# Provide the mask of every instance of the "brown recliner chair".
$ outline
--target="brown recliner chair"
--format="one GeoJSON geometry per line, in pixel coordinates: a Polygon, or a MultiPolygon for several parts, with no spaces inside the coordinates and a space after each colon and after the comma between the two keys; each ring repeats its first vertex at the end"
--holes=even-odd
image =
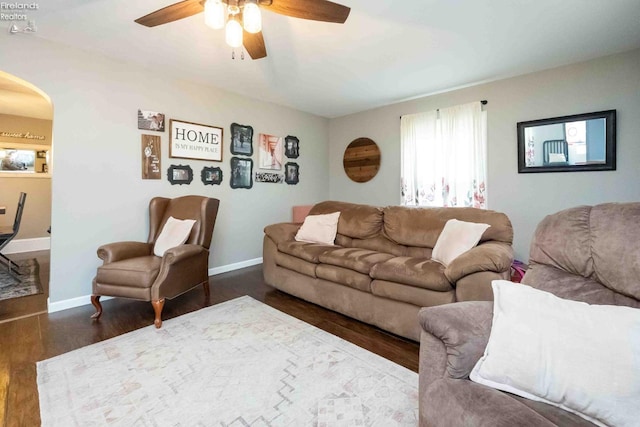
{"type": "Polygon", "coordinates": [[[106,244],[98,248],[97,256],[104,261],[93,281],[93,293],[91,301],[97,311],[91,318],[99,319],[102,313],[102,307],[99,301],[101,296],[123,297],[152,302],[155,314],[155,327],[160,328],[162,323],[161,316],[165,298],[171,299],[199,285],[203,285],[207,301],[209,297],[208,276],[208,266],[209,250],[220,200],[199,196],[186,196],[172,199],[157,197],[152,199],[149,205],[150,229],[147,243],[130,241],[106,244]],[[160,257],[154,255],[154,245],[169,217],[180,219],[196,219],[186,243],[169,249],[160,257]]]}
{"type": "MultiPolygon", "coordinates": [[[[421,325],[419,393],[420,397],[420,427],[457,425],[481,426],[546,426],[594,426],[591,422],[560,408],[484,386],[469,380],[469,374],[484,352],[491,332],[493,315],[493,303],[485,301],[470,301],[425,308],[419,312],[419,321],[421,325]]],[[[548,216],[538,225],[531,244],[529,268],[521,283],[552,293],[561,298],[585,302],[590,304],[627,306],[640,309],[640,262],[640,202],[626,203],[607,203],[594,206],[581,206],[564,210],[548,216]]]]}

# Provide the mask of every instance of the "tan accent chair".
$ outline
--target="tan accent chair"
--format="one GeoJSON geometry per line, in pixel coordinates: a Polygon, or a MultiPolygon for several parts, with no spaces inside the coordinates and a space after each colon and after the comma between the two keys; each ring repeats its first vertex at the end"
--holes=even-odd
{"type": "Polygon", "coordinates": [[[200,196],[185,196],[172,199],[159,197],[153,198],[149,203],[150,229],[147,243],[129,241],[106,244],[98,248],[96,255],[105,262],[97,270],[97,274],[93,281],[93,293],[91,301],[97,311],[91,318],[98,320],[103,312],[99,300],[101,296],[123,297],[152,302],[155,314],[155,327],[160,328],[162,323],[161,316],[165,298],[171,299],[182,294],[199,285],[203,285],[207,301],[209,297],[208,274],[209,249],[219,206],[219,200],[200,196]],[[196,221],[185,244],[167,250],[162,258],[154,255],[154,245],[163,228],[165,223],[170,216],[179,219],[195,219],[196,221]]]}

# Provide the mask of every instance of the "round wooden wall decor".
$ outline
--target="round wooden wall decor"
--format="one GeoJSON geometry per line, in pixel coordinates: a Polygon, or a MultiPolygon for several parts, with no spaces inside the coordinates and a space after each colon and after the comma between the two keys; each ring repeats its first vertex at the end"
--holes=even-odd
{"type": "Polygon", "coordinates": [[[353,181],[362,183],[371,180],[377,173],[379,169],[381,156],[379,148],[375,142],[368,138],[357,138],[348,145],[343,156],[343,166],[346,174],[353,181]]]}

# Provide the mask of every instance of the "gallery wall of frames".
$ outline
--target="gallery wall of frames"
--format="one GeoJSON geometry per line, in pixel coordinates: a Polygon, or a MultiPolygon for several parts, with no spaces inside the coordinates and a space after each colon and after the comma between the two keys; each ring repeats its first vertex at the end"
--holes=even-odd
{"type": "Polygon", "coordinates": [[[227,127],[198,123],[172,118],[166,123],[166,114],[154,111],[139,109],[137,120],[141,136],[141,177],[146,180],[159,180],[163,178],[161,133],[168,132],[168,157],[171,163],[166,169],[165,179],[173,185],[222,185],[225,180],[232,189],[252,189],[255,183],[297,185],[300,180],[300,167],[297,160],[300,155],[300,141],[298,137],[290,135],[284,136],[270,134],[267,130],[256,133],[251,125],[246,124],[232,123],[227,127]],[[224,176],[223,170],[219,165],[225,161],[224,133],[227,128],[230,133],[229,144],[229,176],[224,176]],[[192,164],[182,164],[181,159],[202,162],[200,170],[193,171],[192,164]]]}

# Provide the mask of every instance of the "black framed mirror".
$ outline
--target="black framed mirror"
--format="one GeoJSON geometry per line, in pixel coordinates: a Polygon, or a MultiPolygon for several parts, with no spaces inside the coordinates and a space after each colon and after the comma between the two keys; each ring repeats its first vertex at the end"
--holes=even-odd
{"type": "Polygon", "coordinates": [[[553,172],[597,171],[616,170],[616,110],[603,111],[522,122],[517,122],[518,148],[518,173],[553,172]]]}

